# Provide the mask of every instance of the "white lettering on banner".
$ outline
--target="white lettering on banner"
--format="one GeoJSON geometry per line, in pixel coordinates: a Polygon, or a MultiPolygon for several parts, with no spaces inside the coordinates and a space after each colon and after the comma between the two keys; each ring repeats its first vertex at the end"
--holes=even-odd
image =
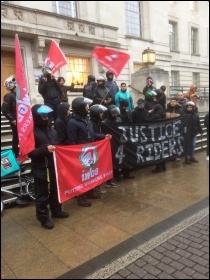
{"type": "Polygon", "coordinates": [[[90,179],[90,177],[94,177],[98,175],[99,171],[99,168],[94,169],[90,168],[88,172],[85,172],[85,170],[83,170],[81,175],[82,181],[85,181],[90,179]]]}
{"type": "Polygon", "coordinates": [[[177,120],[173,120],[168,123],[148,123],[148,125],[137,126],[129,125],[121,126],[123,125],[118,126],[119,131],[121,131],[121,135],[119,137],[119,146],[116,147],[115,152],[115,158],[120,165],[127,162],[126,161],[128,149],[126,145],[130,141],[133,145],[132,150],[129,150],[134,153],[132,158],[137,164],[141,162],[143,163],[157,160],[166,159],[175,155],[180,156],[183,152],[183,148],[184,138],[181,134],[179,128],[181,124],[181,119],[177,120]]]}
{"type": "Polygon", "coordinates": [[[147,126],[143,125],[139,127],[139,126],[121,126],[117,127],[121,130],[122,130],[122,134],[120,138],[120,143],[125,143],[129,141],[129,140],[134,143],[139,142],[142,144],[143,142],[147,142],[149,140],[148,139],[145,134],[150,134],[152,142],[160,141],[163,140],[178,136],[180,136],[179,127],[177,126],[181,124],[181,120],[177,120],[179,121],[174,121],[165,125],[160,123],[154,124],[150,124],[147,126]]]}
{"type": "Polygon", "coordinates": [[[104,178],[110,175],[112,175],[113,171],[111,170],[103,174],[103,176],[104,178]]]}
{"type": "Polygon", "coordinates": [[[21,99],[17,100],[18,118],[18,122],[22,122],[23,119],[26,113],[28,113],[29,107],[30,105],[28,97],[28,94],[26,93],[23,99],[19,100],[21,99]]]}
{"type": "Polygon", "coordinates": [[[64,194],[67,195],[75,192],[78,191],[83,188],[83,184],[81,184],[75,187],[76,188],[69,189],[64,191],[64,194]]]}
{"type": "Polygon", "coordinates": [[[101,175],[99,176],[95,177],[97,178],[92,178],[92,179],[84,183],[84,185],[85,187],[95,182],[97,182],[103,178],[103,176],[101,175]]]}

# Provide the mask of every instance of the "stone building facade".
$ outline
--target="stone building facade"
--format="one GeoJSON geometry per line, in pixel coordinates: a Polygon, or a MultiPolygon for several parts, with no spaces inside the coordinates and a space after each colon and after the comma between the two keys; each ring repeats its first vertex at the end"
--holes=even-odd
{"type": "MultiPolygon", "coordinates": [[[[1,1],[1,50],[2,66],[1,88],[3,95],[5,94],[4,81],[8,76],[15,73],[14,46],[15,33],[19,37],[28,88],[32,104],[43,101],[37,89],[39,76],[52,40],[57,42],[67,58],[68,64],[55,73],[56,77],[61,76],[65,77],[67,86],[72,82],[76,83],[74,92],[69,93],[69,101],[71,102],[73,98],[80,95],[88,74],[92,74],[96,76],[105,75],[107,69],[99,64],[96,59],[91,56],[92,51],[95,46],[101,46],[126,52],[130,54],[130,59],[117,78],[117,83],[125,82],[132,85],[132,75],[143,67],[142,58],[142,52],[149,47],[156,51],[156,60],[155,67],[159,68],[161,72],[167,73],[162,81],[158,76],[154,78],[156,88],[166,83],[168,96],[172,86],[183,86],[187,89],[192,84],[196,83],[201,89],[205,88],[208,92],[209,74],[209,12],[208,1],[83,1],[1,1]]],[[[138,92],[134,88],[141,91],[145,81],[128,88],[133,92],[134,99],[138,99],[138,92]]]]}

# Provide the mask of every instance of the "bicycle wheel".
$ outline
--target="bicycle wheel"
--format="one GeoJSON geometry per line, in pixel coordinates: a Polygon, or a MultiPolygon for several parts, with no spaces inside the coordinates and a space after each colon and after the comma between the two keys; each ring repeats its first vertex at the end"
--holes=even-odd
{"type": "Polygon", "coordinates": [[[35,200],[35,189],[33,180],[27,180],[26,183],[26,191],[31,199],[34,200],[35,200]]]}
{"type": "Polygon", "coordinates": [[[1,215],[3,213],[4,209],[4,204],[2,198],[1,200],[1,215]]]}

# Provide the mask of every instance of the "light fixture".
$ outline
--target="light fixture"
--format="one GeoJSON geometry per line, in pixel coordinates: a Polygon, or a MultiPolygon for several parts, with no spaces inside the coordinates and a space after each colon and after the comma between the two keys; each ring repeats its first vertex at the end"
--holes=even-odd
{"type": "Polygon", "coordinates": [[[148,47],[148,49],[144,50],[142,54],[142,60],[143,64],[147,65],[151,65],[149,64],[154,65],[156,62],[156,52],[148,47]]]}

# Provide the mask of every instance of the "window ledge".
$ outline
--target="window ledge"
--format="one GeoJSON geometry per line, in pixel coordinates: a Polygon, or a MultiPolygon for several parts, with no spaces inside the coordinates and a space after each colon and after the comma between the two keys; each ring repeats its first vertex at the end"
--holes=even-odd
{"type": "Polygon", "coordinates": [[[176,50],[170,50],[170,52],[176,53],[180,53],[180,51],[176,50]]]}
{"type": "Polygon", "coordinates": [[[196,56],[200,57],[202,55],[198,54],[191,54],[192,56],[196,56]]]}
{"type": "Polygon", "coordinates": [[[155,41],[150,39],[145,39],[141,37],[134,36],[130,35],[125,35],[125,38],[132,39],[136,39],[137,40],[149,42],[153,43],[155,41]]]}

